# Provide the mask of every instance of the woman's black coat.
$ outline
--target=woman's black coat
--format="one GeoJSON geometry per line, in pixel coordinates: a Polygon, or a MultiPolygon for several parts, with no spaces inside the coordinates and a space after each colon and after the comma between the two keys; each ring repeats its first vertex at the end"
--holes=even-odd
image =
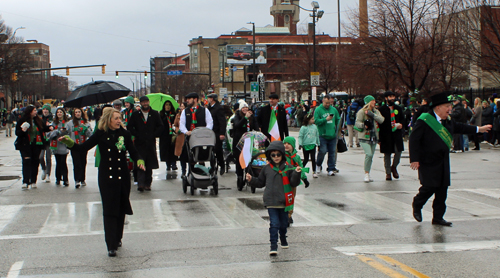
{"type": "Polygon", "coordinates": [[[383,153],[395,153],[395,146],[399,152],[404,151],[403,137],[404,133],[405,119],[403,109],[399,106],[395,105],[395,119],[396,123],[402,124],[403,128],[392,132],[391,117],[390,109],[388,105],[383,105],[379,110],[381,114],[384,118],[384,122],[379,125],[380,131],[379,129],[380,152],[383,153]]]}
{"type": "Polygon", "coordinates": [[[160,116],[163,123],[163,131],[159,138],[159,148],[160,160],[164,162],[168,160],[171,156],[174,156],[174,146],[172,143],[172,135],[168,133],[170,133],[170,127],[173,127],[176,115],[177,114],[173,113],[169,115],[170,119],[170,126],[167,119],[167,115],[166,115],[162,117],[160,113],[160,116]]]}
{"type": "Polygon", "coordinates": [[[127,150],[134,162],[136,162],[141,159],[132,141],[130,132],[122,128],[117,130],[105,132],[104,130],[98,129],[87,141],[80,145],[75,144],[72,149],[85,152],[97,145],[99,146],[100,156],[101,156],[98,171],[98,183],[101,196],[104,216],[112,216],[117,217],[124,214],[132,215],[133,213],[129,198],[131,189],[130,174],[127,161],[127,150]],[[121,136],[124,138],[124,143],[126,150],[118,150],[116,144],[121,136]]]}
{"type": "MultiPolygon", "coordinates": [[[[15,149],[25,153],[26,155],[30,154],[26,153],[31,151],[30,145],[29,134],[29,129],[25,132],[23,131],[21,125],[28,121],[24,120],[25,121],[19,121],[16,123],[15,134],[17,137],[15,144],[15,149]]],[[[38,127],[41,133],[50,131],[49,126],[45,126],[47,125],[42,121],[42,122],[41,126],[37,124],[37,121],[33,120],[32,122],[38,127]]],[[[43,148],[43,145],[39,145],[40,149],[43,148]]],[[[42,140],[43,142],[43,137],[42,140]]]]}
{"type": "Polygon", "coordinates": [[[258,131],[259,127],[257,121],[253,115],[247,120],[240,110],[238,110],[235,115],[233,119],[233,148],[231,149],[235,150],[236,146],[237,146],[239,141],[244,133],[247,132],[247,121],[250,120],[250,131],[258,131]]]}

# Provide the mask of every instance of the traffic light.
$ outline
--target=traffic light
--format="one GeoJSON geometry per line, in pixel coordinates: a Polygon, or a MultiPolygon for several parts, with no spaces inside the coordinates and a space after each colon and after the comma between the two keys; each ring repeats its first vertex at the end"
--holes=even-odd
{"type": "Polygon", "coordinates": [[[69,76],[70,74],[69,67],[67,67],[66,70],[66,75],[69,76]]]}
{"type": "Polygon", "coordinates": [[[115,76],[118,80],[119,76],[119,72],[117,71],[115,71],[115,76]]]}
{"type": "Polygon", "coordinates": [[[103,65],[102,68],[102,74],[105,74],[105,65],[103,65]]]}
{"type": "Polygon", "coordinates": [[[18,79],[17,72],[13,72],[15,73],[12,73],[11,80],[13,81],[17,81],[18,79]]]}
{"type": "Polygon", "coordinates": [[[225,70],[225,75],[228,76],[229,76],[229,67],[226,67],[225,70]]]}
{"type": "Polygon", "coordinates": [[[224,75],[224,71],[221,67],[220,72],[220,77],[222,78],[224,75]]]}
{"type": "Polygon", "coordinates": [[[144,71],[145,76],[144,77],[146,80],[148,78],[147,75],[148,72],[146,71],[144,71]]]}

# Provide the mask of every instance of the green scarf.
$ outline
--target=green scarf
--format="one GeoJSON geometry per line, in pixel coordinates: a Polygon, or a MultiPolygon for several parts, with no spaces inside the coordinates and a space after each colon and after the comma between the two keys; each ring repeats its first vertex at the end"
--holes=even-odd
{"type": "Polygon", "coordinates": [[[445,127],[440,123],[439,123],[435,117],[428,113],[422,113],[420,117],[417,119],[422,120],[444,141],[444,143],[449,147],[447,148],[451,148],[451,143],[452,145],[453,138],[451,134],[446,127],[445,127]]]}
{"type": "Polygon", "coordinates": [[[282,170],[272,164],[270,164],[273,170],[274,170],[279,173],[282,177],[283,186],[284,186],[286,204],[285,209],[286,212],[293,210],[294,202],[294,198],[291,185],[290,184],[289,179],[286,173],[289,169],[287,164],[285,164],[285,168],[282,170]]]}

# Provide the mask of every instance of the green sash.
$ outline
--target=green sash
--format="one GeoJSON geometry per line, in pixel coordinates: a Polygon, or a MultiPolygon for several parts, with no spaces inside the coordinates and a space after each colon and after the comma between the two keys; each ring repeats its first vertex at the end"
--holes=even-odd
{"type": "Polygon", "coordinates": [[[453,141],[451,133],[449,132],[447,128],[437,121],[437,119],[430,114],[428,113],[422,113],[420,117],[417,119],[422,120],[423,120],[445,143],[448,147],[449,148],[451,148],[452,141],[453,141]]]}

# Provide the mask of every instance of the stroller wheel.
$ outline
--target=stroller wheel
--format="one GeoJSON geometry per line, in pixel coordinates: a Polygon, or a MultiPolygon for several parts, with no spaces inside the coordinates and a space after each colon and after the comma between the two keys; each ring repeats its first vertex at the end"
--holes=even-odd
{"type": "Polygon", "coordinates": [[[195,188],[192,184],[190,187],[191,196],[192,195],[196,194],[195,193],[195,188]]]}
{"type": "Polygon", "coordinates": [[[216,197],[218,194],[218,181],[214,181],[213,184],[213,192],[216,197]]]}
{"type": "Polygon", "coordinates": [[[188,185],[187,180],[186,178],[183,178],[182,181],[183,192],[186,193],[187,193],[187,189],[188,185]]]}
{"type": "Polygon", "coordinates": [[[256,188],[255,187],[251,187],[251,193],[255,193],[256,192],[256,188]]]}

